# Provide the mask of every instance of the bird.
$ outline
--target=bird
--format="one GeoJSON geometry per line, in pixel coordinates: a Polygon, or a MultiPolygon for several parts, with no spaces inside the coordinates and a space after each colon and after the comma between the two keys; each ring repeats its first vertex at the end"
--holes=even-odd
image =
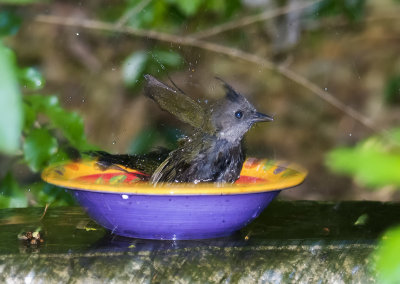
{"type": "Polygon", "coordinates": [[[223,183],[234,183],[239,177],[245,158],[243,137],[255,123],[273,121],[273,116],[261,113],[242,95],[220,78],[216,78],[222,83],[225,90],[225,96],[213,102],[203,104],[192,99],[172,82],[173,87],[162,82],[147,73],[144,77],[146,82],[143,93],[158,104],[160,108],[168,112],[193,128],[193,133],[179,140],[178,147],[172,151],[164,148],[160,148],[143,155],[111,154],[100,150],[91,154],[98,157],[97,164],[103,169],[121,166],[138,170],[144,174],[140,177],[154,185],[160,183],[202,183],[206,182],[223,183]]]}

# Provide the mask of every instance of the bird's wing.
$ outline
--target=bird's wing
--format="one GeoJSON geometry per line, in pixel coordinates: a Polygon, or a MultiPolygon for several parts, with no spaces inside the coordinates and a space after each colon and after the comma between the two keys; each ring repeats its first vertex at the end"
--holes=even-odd
{"type": "Polygon", "coordinates": [[[200,104],[199,104],[190,98],[181,91],[168,86],[150,75],[144,75],[147,82],[145,89],[145,95],[157,102],[162,109],[167,111],[174,115],[179,119],[184,122],[198,129],[203,129],[204,120],[205,116],[204,111],[200,104]]]}

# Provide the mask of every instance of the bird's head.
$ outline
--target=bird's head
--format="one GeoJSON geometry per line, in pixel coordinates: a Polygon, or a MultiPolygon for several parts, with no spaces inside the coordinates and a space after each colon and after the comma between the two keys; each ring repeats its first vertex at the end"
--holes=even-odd
{"type": "Polygon", "coordinates": [[[212,104],[209,110],[209,122],[214,130],[215,134],[218,138],[225,139],[232,142],[241,140],[245,134],[251,127],[254,124],[258,122],[264,122],[273,121],[273,117],[256,111],[256,109],[246,98],[237,92],[229,85],[221,80],[223,83],[226,93],[226,95],[221,99],[212,104]]]}

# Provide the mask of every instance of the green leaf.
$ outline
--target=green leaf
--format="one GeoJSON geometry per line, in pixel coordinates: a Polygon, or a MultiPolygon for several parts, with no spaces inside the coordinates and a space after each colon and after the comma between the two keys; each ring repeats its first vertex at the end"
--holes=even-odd
{"type": "MultiPolygon", "coordinates": [[[[227,2],[218,0],[208,0],[210,1],[206,1],[206,9],[208,9],[216,13],[221,13],[225,11],[226,9],[227,2]]],[[[228,1],[231,2],[235,2],[233,1],[228,1]]]]}
{"type": "Polygon", "coordinates": [[[389,79],[385,86],[384,95],[385,102],[389,104],[400,104],[400,74],[389,79]]]}
{"type": "Polygon", "coordinates": [[[94,148],[87,143],[86,136],[85,136],[83,119],[76,113],[67,111],[60,106],[57,96],[28,95],[24,97],[24,98],[28,106],[29,106],[37,113],[42,113],[48,117],[53,128],[60,130],[65,137],[66,137],[73,147],[83,151],[94,148]]]}
{"type": "Polygon", "coordinates": [[[45,81],[41,73],[36,69],[32,67],[27,67],[29,68],[24,68],[19,70],[18,75],[20,82],[20,84],[26,88],[33,90],[38,90],[44,87],[45,81]]]}
{"type": "Polygon", "coordinates": [[[378,275],[379,283],[387,284],[394,283],[392,284],[399,283],[400,275],[400,257],[399,259],[400,251],[400,227],[397,227],[388,231],[384,234],[376,252],[375,253],[376,262],[375,263],[375,267],[378,275]]]}
{"type": "MultiPolygon", "coordinates": [[[[21,22],[21,18],[17,16],[15,12],[11,10],[2,10],[4,11],[0,11],[0,37],[13,35],[17,33],[19,29],[21,22]]],[[[0,3],[2,2],[1,0],[0,3]]]]}
{"type": "Polygon", "coordinates": [[[181,12],[187,16],[192,16],[197,13],[203,2],[202,0],[193,0],[189,1],[185,0],[169,0],[170,3],[174,3],[178,8],[181,12]]]}
{"type": "Polygon", "coordinates": [[[148,54],[144,51],[138,51],[131,54],[131,55],[126,58],[122,66],[122,74],[124,83],[128,86],[131,87],[137,84],[139,79],[143,73],[145,69],[148,59],[148,54]]]}
{"type": "Polygon", "coordinates": [[[65,206],[76,205],[75,201],[71,194],[68,193],[65,189],[57,187],[53,185],[40,181],[30,185],[29,189],[38,206],[44,206],[47,204],[51,204],[51,206],[65,206]]]}
{"type": "Polygon", "coordinates": [[[16,72],[16,62],[14,54],[11,50],[7,48],[0,42],[0,152],[3,152],[7,154],[14,154],[19,149],[23,120],[22,103],[21,94],[18,86],[18,82],[16,72]]]}
{"type": "Polygon", "coordinates": [[[400,128],[396,128],[398,129],[393,129],[393,130],[389,132],[389,137],[395,141],[396,141],[397,144],[400,145],[400,128]]]}
{"type": "Polygon", "coordinates": [[[71,158],[67,153],[67,152],[62,149],[61,150],[59,146],[57,153],[56,153],[53,155],[51,157],[48,162],[50,164],[58,163],[64,161],[70,160],[71,158]]]}
{"type": "Polygon", "coordinates": [[[355,226],[361,226],[366,225],[366,224],[368,221],[368,214],[364,214],[360,215],[356,221],[354,223],[355,226]]]}
{"type": "MultiPolygon", "coordinates": [[[[352,148],[339,148],[331,151],[327,156],[326,162],[329,167],[336,172],[346,174],[355,177],[357,181],[368,186],[375,187],[379,187],[389,185],[394,185],[400,188],[400,176],[399,172],[400,160],[400,150],[397,146],[389,145],[386,139],[378,137],[371,137],[352,148]]],[[[391,131],[390,136],[394,141],[399,141],[400,137],[400,133],[399,128],[391,131]]]]}
{"type": "Polygon", "coordinates": [[[72,196],[66,189],[57,187],[46,183],[40,183],[39,188],[41,189],[39,192],[39,201],[41,205],[50,204],[50,203],[54,206],[67,206],[76,205],[76,201],[75,200],[72,196]]]}
{"type": "Polygon", "coordinates": [[[86,136],[84,130],[84,125],[83,120],[77,113],[73,112],[69,112],[65,110],[61,108],[56,108],[47,110],[46,114],[50,119],[54,127],[60,129],[64,135],[72,145],[78,149],[86,150],[92,147],[87,143],[86,136]]]}
{"type": "MultiPolygon", "coordinates": [[[[133,17],[129,18],[128,25],[137,28],[152,28],[160,26],[164,23],[164,27],[168,24],[168,20],[166,20],[169,11],[167,3],[164,1],[151,1],[146,8],[142,10],[133,17]]],[[[128,5],[127,9],[131,9],[135,6],[141,1],[130,1],[129,5],[128,5]]]]}
{"type": "Polygon", "coordinates": [[[58,144],[56,139],[45,129],[33,129],[26,138],[23,146],[24,158],[31,170],[36,172],[42,169],[47,163],[52,156],[57,152],[58,144]]]}
{"type": "Polygon", "coordinates": [[[349,174],[355,176],[357,180],[363,184],[374,187],[389,185],[393,185],[400,186],[400,177],[399,173],[400,155],[398,154],[383,153],[375,150],[361,150],[357,148],[355,149],[342,148],[340,149],[336,149],[329,153],[328,158],[328,165],[334,170],[340,173],[349,174]]]}
{"type": "Polygon", "coordinates": [[[156,50],[151,53],[153,58],[157,63],[168,66],[169,67],[176,67],[174,68],[181,66],[183,62],[181,55],[179,53],[172,51],[160,50],[156,50]]]}
{"type": "Polygon", "coordinates": [[[344,16],[351,21],[355,21],[359,20],[364,16],[366,0],[324,0],[316,4],[315,14],[319,17],[324,16],[337,15],[339,14],[344,16]]]}
{"type": "Polygon", "coordinates": [[[23,110],[25,118],[24,127],[22,128],[26,131],[30,131],[29,130],[33,125],[36,120],[37,116],[37,114],[35,110],[28,104],[27,105],[26,101],[23,101],[23,110]]]}
{"type": "Polygon", "coordinates": [[[28,203],[27,199],[25,195],[13,175],[9,171],[0,183],[0,208],[16,208],[27,207],[28,203]]]}

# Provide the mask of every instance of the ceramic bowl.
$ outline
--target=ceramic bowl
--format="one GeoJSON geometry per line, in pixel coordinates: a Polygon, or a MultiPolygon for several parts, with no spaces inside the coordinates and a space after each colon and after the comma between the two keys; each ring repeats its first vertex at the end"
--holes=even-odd
{"type": "Polygon", "coordinates": [[[69,189],[80,205],[84,207],[90,217],[104,227],[121,236],[149,239],[166,239],[179,240],[213,238],[226,236],[230,235],[248,224],[258,216],[278,194],[281,190],[293,187],[303,182],[307,172],[299,166],[280,161],[264,160],[249,158],[245,162],[239,179],[234,184],[220,185],[212,183],[200,184],[160,184],[153,186],[140,180],[137,175],[140,172],[127,168],[100,170],[94,161],[69,162],[48,167],[42,174],[42,178],[49,183],[69,189]]]}

